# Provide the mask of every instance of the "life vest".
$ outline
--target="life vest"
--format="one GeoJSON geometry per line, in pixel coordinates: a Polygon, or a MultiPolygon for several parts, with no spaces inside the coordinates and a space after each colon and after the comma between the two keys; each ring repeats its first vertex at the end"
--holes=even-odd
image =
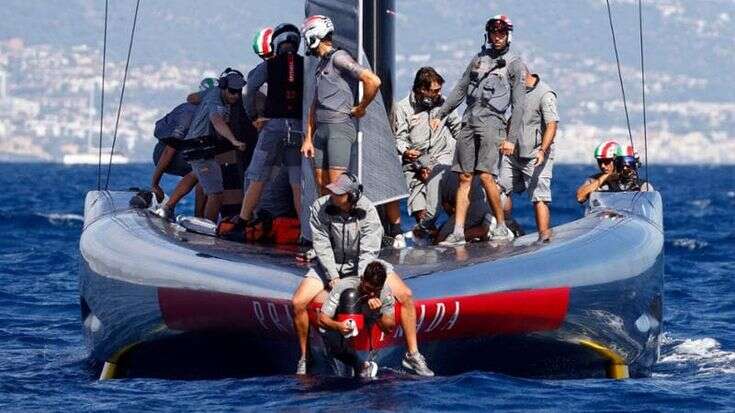
{"type": "Polygon", "coordinates": [[[267,61],[268,80],[267,78],[268,90],[266,100],[264,115],[268,118],[279,118],[302,119],[303,83],[304,66],[303,57],[293,52],[284,52],[267,61]]]}

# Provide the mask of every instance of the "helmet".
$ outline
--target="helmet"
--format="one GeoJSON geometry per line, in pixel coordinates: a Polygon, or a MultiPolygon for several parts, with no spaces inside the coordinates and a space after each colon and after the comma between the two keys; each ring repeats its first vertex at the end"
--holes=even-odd
{"type": "Polygon", "coordinates": [[[510,18],[504,15],[495,15],[486,22],[485,29],[487,33],[506,30],[509,31],[513,31],[513,26],[512,22],[510,18]]]}
{"type": "Polygon", "coordinates": [[[203,91],[203,90],[207,90],[216,86],[217,86],[217,79],[209,77],[202,79],[202,80],[199,85],[199,89],[203,91]]]}
{"type": "Polygon", "coordinates": [[[621,149],[620,153],[615,155],[615,169],[621,173],[623,169],[626,166],[633,170],[637,170],[639,162],[634,149],[633,145],[626,145],[624,149],[621,149]]]}
{"type": "Polygon", "coordinates": [[[618,156],[622,155],[622,149],[620,145],[616,141],[612,140],[608,140],[600,144],[595,148],[594,155],[595,159],[612,159],[618,156]]]}
{"type": "Polygon", "coordinates": [[[512,39],[513,24],[510,18],[504,15],[495,15],[489,19],[486,23],[485,27],[486,35],[486,41],[490,42],[489,41],[490,33],[503,31],[507,31],[508,35],[507,42],[508,46],[511,43],[512,39]]]}
{"type": "Polygon", "coordinates": [[[299,46],[301,38],[299,29],[295,25],[287,23],[282,23],[273,30],[272,40],[273,49],[277,55],[280,45],[286,42],[290,42],[294,44],[297,50],[299,46]]]}
{"type": "Polygon", "coordinates": [[[272,27],[265,27],[256,33],[253,38],[252,45],[253,50],[257,55],[263,59],[267,59],[273,56],[274,54],[272,42],[272,37],[274,30],[272,27]]]}
{"type": "Polygon", "coordinates": [[[633,146],[631,145],[627,145],[623,148],[622,153],[622,155],[625,156],[631,156],[637,158],[637,155],[633,146]]]}
{"type": "Polygon", "coordinates": [[[305,38],[306,46],[310,49],[314,49],[320,44],[321,40],[334,31],[334,26],[332,20],[328,17],[321,15],[314,15],[305,19],[301,29],[302,36],[305,38]]]}

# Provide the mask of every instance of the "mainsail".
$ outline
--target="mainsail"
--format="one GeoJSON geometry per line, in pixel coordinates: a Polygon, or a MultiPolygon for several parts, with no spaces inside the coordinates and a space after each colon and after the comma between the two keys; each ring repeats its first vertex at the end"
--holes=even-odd
{"type": "MultiPolygon", "coordinates": [[[[395,146],[395,139],[388,119],[387,108],[392,107],[393,63],[394,59],[392,29],[386,31],[385,27],[393,28],[393,0],[371,1],[369,5],[364,5],[362,0],[307,0],[305,6],[305,16],[320,14],[331,18],[335,26],[334,45],[358,58],[358,62],[376,72],[381,78],[383,85],[372,103],[368,106],[366,115],[358,121],[358,133],[357,150],[352,155],[350,170],[360,178],[364,188],[364,194],[377,205],[406,197],[408,192],[395,146]],[[382,49],[386,47],[390,48],[385,54],[382,49]],[[370,34],[367,39],[365,33],[370,34]]],[[[309,234],[307,214],[308,208],[317,196],[311,162],[304,160],[302,164],[303,176],[302,204],[304,205],[302,217],[302,234],[309,234]]],[[[304,110],[308,112],[314,93],[314,73],[318,59],[312,57],[306,59],[304,95],[305,99],[304,110]]],[[[354,91],[359,92],[357,83],[354,91]]]]}

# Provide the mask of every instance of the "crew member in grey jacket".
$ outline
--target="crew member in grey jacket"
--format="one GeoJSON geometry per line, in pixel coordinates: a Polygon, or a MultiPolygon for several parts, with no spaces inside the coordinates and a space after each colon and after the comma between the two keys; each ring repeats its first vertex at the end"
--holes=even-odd
{"type": "MultiPolygon", "coordinates": [[[[301,354],[297,367],[297,374],[306,374],[306,360],[309,323],[307,308],[311,300],[324,301],[325,289],[332,289],[339,283],[341,278],[354,277],[362,277],[367,265],[379,256],[383,231],[379,216],[371,201],[362,195],[362,187],[355,175],[345,173],[326,187],[330,194],[317,199],[310,208],[310,221],[313,245],[317,259],[316,265],[309,270],[293,295],[292,302],[294,310],[294,325],[297,333],[301,354]]],[[[401,325],[405,333],[408,351],[404,356],[403,365],[421,375],[433,375],[417,348],[416,329],[416,314],[411,291],[395,272],[390,271],[387,282],[395,297],[401,304],[401,325]]]]}
{"type": "Polygon", "coordinates": [[[510,240],[514,236],[506,227],[500,200],[500,194],[496,181],[501,153],[510,155],[522,132],[522,123],[525,97],[524,66],[519,56],[510,49],[512,23],[507,16],[498,15],[488,20],[485,27],[489,47],[484,47],[471,61],[457,85],[439,110],[437,117],[432,120],[432,127],[439,128],[442,119],[447,116],[466,98],[466,107],[462,120],[462,127],[457,139],[456,151],[452,170],[460,174],[460,184],[456,199],[456,219],[454,231],[442,245],[461,245],[465,243],[464,224],[469,202],[469,192],[473,175],[479,175],[487,196],[487,200],[498,222],[489,235],[492,240],[510,240]],[[506,140],[506,111],[511,107],[513,115],[506,140]]]}
{"type": "Polygon", "coordinates": [[[526,85],[526,106],[523,115],[524,128],[516,150],[512,155],[504,156],[501,164],[499,182],[502,189],[507,196],[504,206],[506,218],[510,217],[512,210],[511,192],[527,192],[534,207],[539,240],[546,241],[550,238],[550,218],[549,205],[552,200],[550,187],[552,175],[554,155],[554,140],[559,119],[557,105],[556,93],[536,74],[532,74],[527,70],[525,81],[526,85]]]}
{"type": "Polygon", "coordinates": [[[439,204],[439,184],[444,174],[451,166],[456,142],[454,137],[460,131],[460,118],[453,112],[445,118],[440,128],[433,131],[430,125],[430,119],[435,116],[444,100],[440,91],[445,80],[431,67],[422,67],[417,71],[411,93],[395,105],[394,114],[394,125],[397,149],[402,158],[404,174],[409,188],[408,209],[422,229],[432,226],[439,204]]]}

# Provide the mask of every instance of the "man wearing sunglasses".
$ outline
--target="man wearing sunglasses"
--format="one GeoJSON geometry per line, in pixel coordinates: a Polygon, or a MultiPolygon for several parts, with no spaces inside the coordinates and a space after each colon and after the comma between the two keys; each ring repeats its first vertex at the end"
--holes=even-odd
{"type": "Polygon", "coordinates": [[[615,172],[614,159],[619,156],[622,156],[623,152],[622,148],[615,140],[608,140],[598,145],[594,152],[594,157],[596,158],[600,172],[587,178],[585,182],[577,189],[577,200],[580,204],[584,203],[588,200],[591,193],[597,191],[610,191],[617,186],[619,175],[615,172]]]}
{"type": "Polygon", "coordinates": [[[513,154],[522,133],[525,103],[524,65],[519,55],[510,50],[513,26],[508,16],[498,15],[488,20],[485,26],[486,43],[481,52],[474,56],[460,79],[432,121],[432,127],[438,128],[443,120],[465,99],[466,107],[462,119],[462,127],[457,137],[457,145],[452,170],[460,176],[460,182],[456,198],[456,220],[454,230],[441,244],[451,246],[463,245],[465,241],[464,224],[469,204],[469,193],[473,176],[479,176],[489,204],[498,224],[491,229],[490,238],[495,241],[511,241],[514,235],[506,226],[500,199],[500,194],[496,181],[498,176],[500,156],[513,154]],[[508,123],[506,116],[509,109],[513,112],[507,134],[505,129],[508,123]]]}
{"type": "Polygon", "coordinates": [[[241,151],[245,150],[246,144],[236,139],[228,123],[231,113],[231,107],[241,100],[242,89],[245,85],[244,77],[241,72],[228,68],[221,76],[218,81],[218,88],[212,88],[204,94],[194,116],[185,140],[194,143],[191,148],[183,154],[191,166],[193,171],[207,198],[204,210],[204,217],[213,221],[217,220],[222,201],[222,195],[224,191],[222,172],[220,166],[214,157],[216,153],[216,143],[219,137],[226,139],[237,149],[241,151]]]}
{"type": "Polygon", "coordinates": [[[441,92],[444,80],[432,67],[422,67],[417,71],[411,94],[396,104],[394,112],[394,127],[397,149],[402,158],[404,174],[409,188],[408,208],[410,213],[417,221],[417,230],[425,231],[431,229],[436,216],[439,202],[439,184],[444,174],[451,166],[456,142],[454,137],[459,131],[461,125],[459,117],[454,111],[443,120],[443,124],[437,130],[431,130],[430,119],[435,116],[444,100],[441,92]]]}

